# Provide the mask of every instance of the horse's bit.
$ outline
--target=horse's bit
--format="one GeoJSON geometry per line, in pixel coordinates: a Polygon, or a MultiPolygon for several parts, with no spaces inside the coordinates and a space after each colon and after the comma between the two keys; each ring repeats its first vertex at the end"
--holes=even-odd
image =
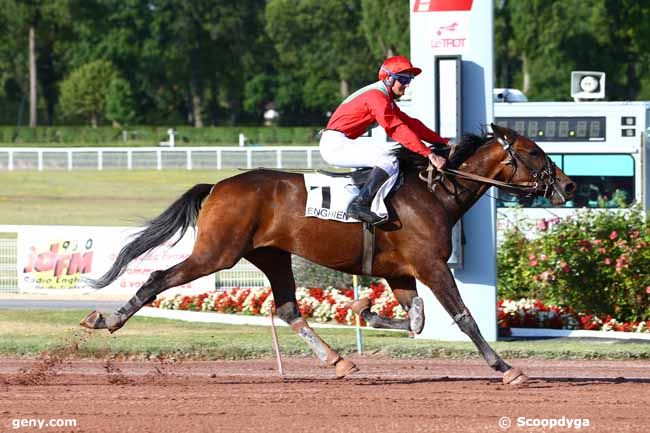
{"type": "MultiPolygon", "coordinates": [[[[512,165],[513,169],[510,179],[514,177],[518,168],[517,161],[519,161],[528,171],[533,179],[532,184],[528,187],[523,188],[520,192],[527,193],[523,196],[529,197],[535,195],[550,199],[554,192],[558,194],[562,199],[566,200],[566,198],[557,184],[555,173],[555,165],[551,159],[544,153],[545,161],[543,167],[538,170],[534,170],[526,161],[526,160],[513,149],[513,143],[506,138],[495,136],[496,139],[508,153],[508,159],[502,163],[512,165]]],[[[510,180],[506,183],[516,191],[520,189],[516,184],[511,184],[510,180]]]]}

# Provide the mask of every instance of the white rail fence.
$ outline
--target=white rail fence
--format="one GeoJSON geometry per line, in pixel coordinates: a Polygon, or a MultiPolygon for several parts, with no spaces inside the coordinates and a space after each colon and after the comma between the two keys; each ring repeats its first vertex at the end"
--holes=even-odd
{"type": "Polygon", "coordinates": [[[158,170],[171,169],[227,169],[265,167],[283,169],[308,168],[324,168],[329,166],[322,160],[317,146],[279,146],[277,147],[189,147],[177,148],[139,147],[128,148],[116,147],[92,148],[87,147],[71,148],[0,148],[0,171],[27,170],[112,170],[154,169],[158,170]]]}

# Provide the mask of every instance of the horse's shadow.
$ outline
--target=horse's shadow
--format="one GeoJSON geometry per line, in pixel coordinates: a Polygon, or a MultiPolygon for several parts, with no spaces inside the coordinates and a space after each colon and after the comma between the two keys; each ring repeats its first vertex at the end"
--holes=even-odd
{"type": "MultiPolygon", "coordinates": [[[[308,384],[339,385],[343,383],[358,386],[379,386],[448,383],[479,383],[493,385],[502,385],[501,379],[493,377],[452,377],[444,376],[429,378],[381,378],[377,377],[371,378],[349,378],[343,379],[300,377],[288,377],[278,378],[276,383],[295,384],[308,384]]],[[[526,384],[514,386],[513,389],[520,388],[551,388],[561,384],[573,386],[590,386],[637,383],[650,384],[650,378],[630,378],[618,377],[614,378],[594,377],[553,377],[535,376],[530,378],[526,384]]],[[[239,380],[217,381],[217,383],[225,385],[260,384],[259,380],[252,379],[250,380],[239,380]]]]}

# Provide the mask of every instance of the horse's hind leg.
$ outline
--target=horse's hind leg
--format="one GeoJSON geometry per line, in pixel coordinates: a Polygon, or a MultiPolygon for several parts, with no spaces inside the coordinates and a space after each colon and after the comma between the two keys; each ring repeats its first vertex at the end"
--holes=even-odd
{"type": "Polygon", "coordinates": [[[518,368],[513,368],[504,361],[491,347],[484,339],[474,319],[462,300],[454,279],[446,262],[442,261],[437,261],[426,266],[426,272],[421,274],[417,277],[430,288],[438,300],[462,331],[470,337],[490,367],[497,371],[504,373],[503,380],[505,384],[522,384],[528,379],[518,368]]]}
{"type": "Polygon", "coordinates": [[[405,277],[403,278],[388,278],[386,279],[395,297],[408,315],[408,319],[392,319],[381,316],[371,311],[369,299],[365,298],[360,299],[352,303],[351,307],[354,312],[362,317],[369,326],[376,328],[401,329],[412,331],[418,335],[422,330],[424,325],[424,306],[421,298],[417,297],[416,283],[414,277],[405,277]]]}
{"type": "Polygon", "coordinates": [[[182,262],[166,270],[153,272],[149,278],[126,304],[107,317],[98,312],[94,311],[81,321],[82,326],[93,329],[107,329],[112,333],[121,328],[126,322],[131,317],[145,305],[155,300],[156,296],[167,289],[181,285],[226,267],[227,265],[215,268],[215,264],[197,259],[192,255],[182,262]]]}
{"type": "Polygon", "coordinates": [[[276,315],[290,325],[291,329],[299,335],[310,347],[318,358],[325,363],[335,367],[335,375],[340,378],[359,370],[352,362],[344,358],[327,344],[308,324],[306,320],[300,315],[295,296],[295,282],[291,266],[291,255],[287,252],[273,248],[261,248],[252,251],[244,257],[259,268],[267,277],[271,284],[276,307],[276,315]]]}

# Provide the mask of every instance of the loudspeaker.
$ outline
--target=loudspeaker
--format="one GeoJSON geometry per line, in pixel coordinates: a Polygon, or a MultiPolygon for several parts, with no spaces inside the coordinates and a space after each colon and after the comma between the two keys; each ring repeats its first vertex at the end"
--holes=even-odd
{"type": "Polygon", "coordinates": [[[584,100],[605,99],[605,73],[597,71],[571,71],[571,95],[576,101],[584,100]]]}

